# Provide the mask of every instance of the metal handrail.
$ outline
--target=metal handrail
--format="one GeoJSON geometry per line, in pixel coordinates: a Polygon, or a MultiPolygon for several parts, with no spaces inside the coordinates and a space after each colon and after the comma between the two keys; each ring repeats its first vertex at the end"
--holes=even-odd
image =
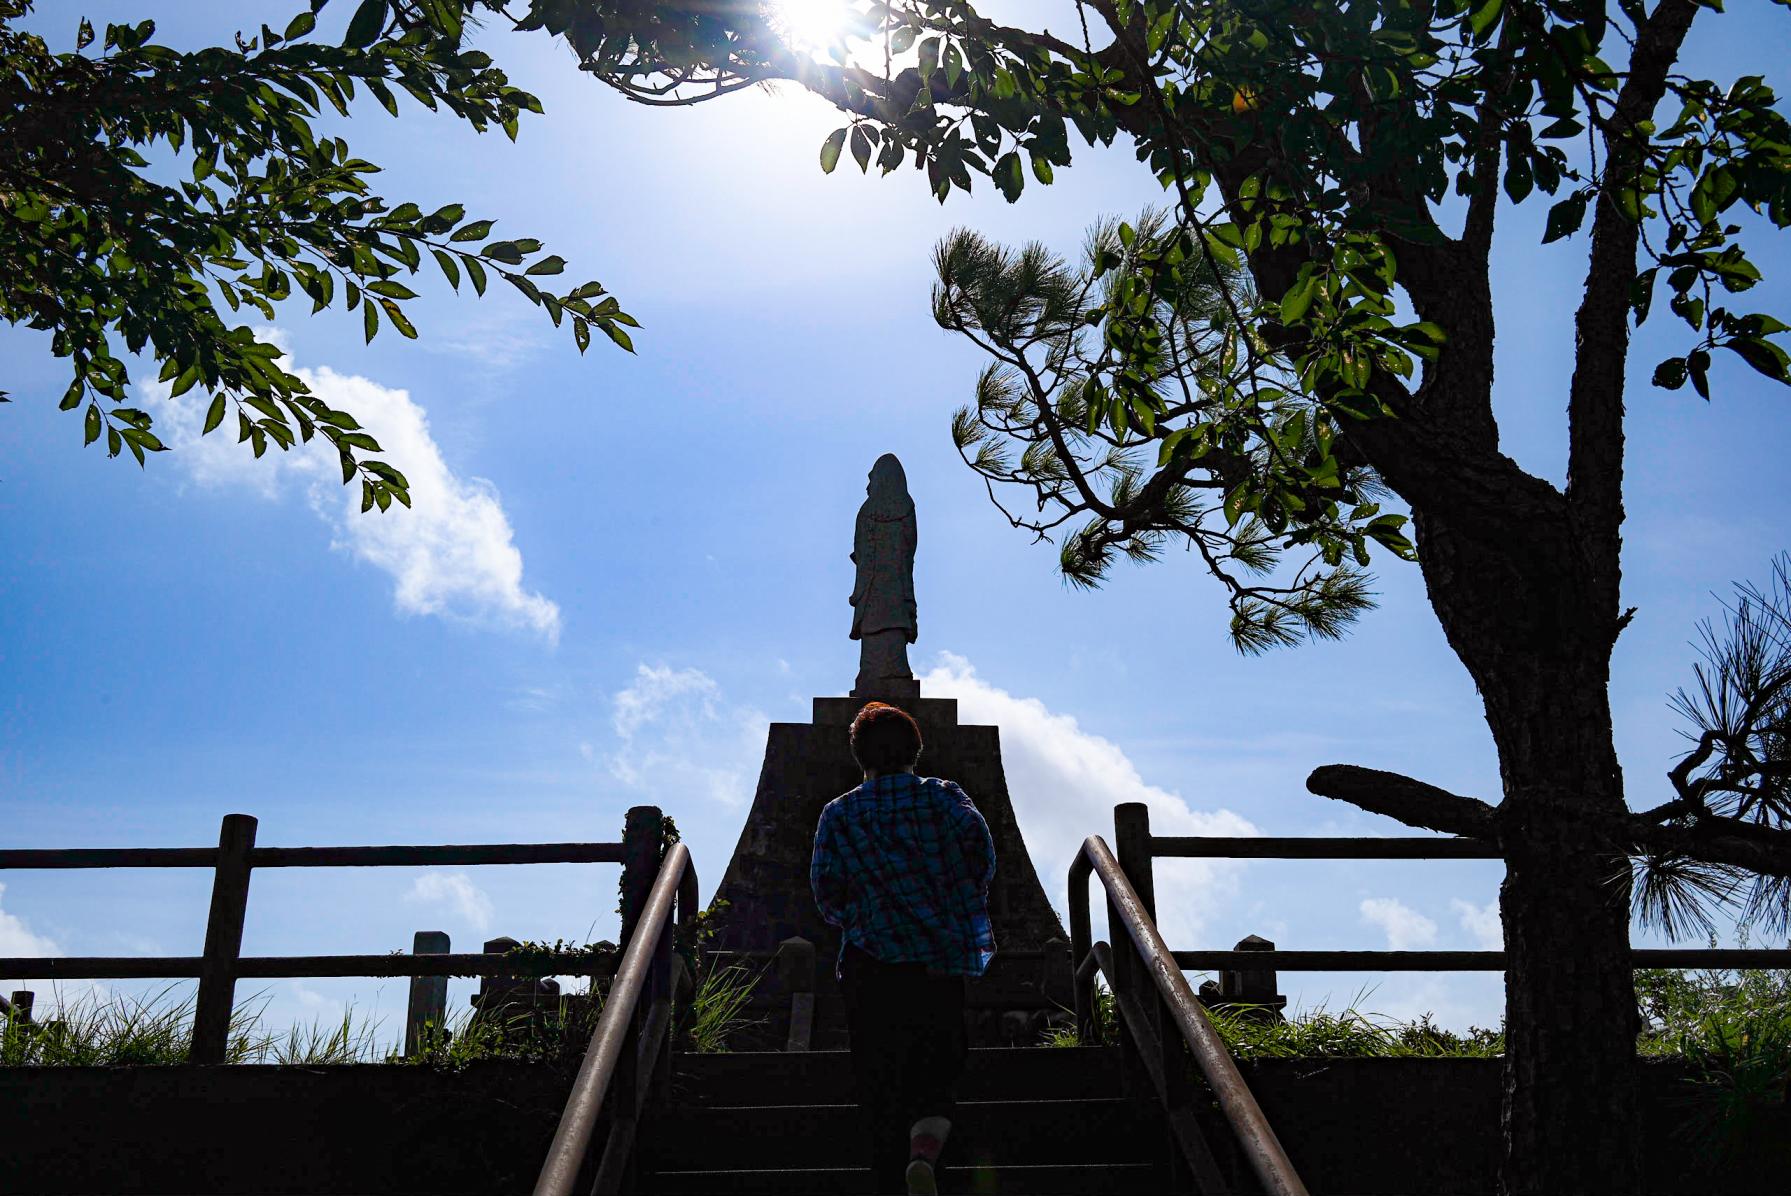
{"type": "MultiPolygon", "coordinates": [[[[635,1092],[619,1092],[625,1106],[617,1118],[631,1121],[646,1090],[636,1079],[635,1067],[643,1064],[650,1072],[657,1061],[670,999],[671,912],[675,898],[682,922],[696,913],[696,876],[685,844],[675,842],[667,852],[626,947],[535,1186],[533,1196],[571,1196],[589,1151],[593,1131],[619,1074],[635,1092]],[[651,982],[651,1006],[643,1017],[639,1005],[651,982]]],[[[613,1131],[599,1170],[599,1180],[624,1168],[625,1160],[614,1156],[632,1147],[632,1131],[619,1135],[613,1131]]]]}
{"type": "MultiPolygon", "coordinates": [[[[1070,870],[1072,935],[1078,952],[1093,953],[1086,881],[1091,873],[1099,878],[1107,894],[1111,915],[1123,925],[1146,972],[1217,1101],[1264,1191],[1271,1196],[1307,1196],[1307,1191],[1264,1115],[1144,905],[1103,839],[1097,835],[1086,839],[1070,870]]],[[[1120,1004],[1139,1035],[1151,1034],[1138,1002],[1123,998],[1120,1004]]],[[[1210,1156],[1183,1143],[1191,1165],[1204,1170],[1211,1167],[1210,1156]]],[[[1165,1066],[1161,1075],[1152,1075],[1167,1106],[1172,1081],[1165,1066]]],[[[1116,997],[1131,998],[1110,968],[1104,967],[1116,997]]],[[[1084,988],[1077,985],[1078,1023],[1086,1019],[1084,988]]]]}

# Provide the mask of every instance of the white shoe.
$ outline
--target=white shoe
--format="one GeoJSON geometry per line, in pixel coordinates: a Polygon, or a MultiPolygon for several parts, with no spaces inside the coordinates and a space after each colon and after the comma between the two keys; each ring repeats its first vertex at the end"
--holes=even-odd
{"type": "Polygon", "coordinates": [[[910,1161],[906,1171],[906,1188],[909,1196],[937,1196],[936,1178],[933,1164],[921,1157],[910,1161]]]}

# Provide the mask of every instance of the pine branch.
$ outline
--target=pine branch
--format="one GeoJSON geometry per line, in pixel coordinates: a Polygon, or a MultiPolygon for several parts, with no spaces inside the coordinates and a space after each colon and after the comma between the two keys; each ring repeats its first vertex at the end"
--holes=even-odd
{"type": "Polygon", "coordinates": [[[1404,775],[1354,765],[1325,765],[1313,771],[1307,779],[1307,789],[1320,796],[1346,802],[1368,811],[1392,817],[1408,825],[1489,841],[1497,841],[1495,808],[1478,799],[1461,796],[1404,775]]]}

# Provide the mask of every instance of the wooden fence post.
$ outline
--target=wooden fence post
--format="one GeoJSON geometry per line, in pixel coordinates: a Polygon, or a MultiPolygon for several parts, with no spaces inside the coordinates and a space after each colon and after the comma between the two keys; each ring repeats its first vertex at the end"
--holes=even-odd
{"type": "Polygon", "coordinates": [[[1157,910],[1155,901],[1153,860],[1148,806],[1140,801],[1115,805],[1115,854],[1119,864],[1153,922],[1157,921],[1157,910]]]}
{"type": "Polygon", "coordinates": [[[224,1064],[233,1007],[237,963],[241,948],[250,876],[249,852],[255,843],[257,820],[246,814],[228,814],[222,821],[194,1018],[189,1061],[198,1064],[224,1064]]]}
{"type": "MultiPolygon", "coordinates": [[[[1164,1025],[1161,1013],[1161,1001],[1141,959],[1137,946],[1132,942],[1110,898],[1108,904],[1115,1001],[1130,998],[1146,1018],[1146,1029],[1156,1034],[1158,1052],[1162,1050],[1164,1025]]],[[[1148,808],[1144,803],[1118,803],[1114,809],[1115,857],[1152,922],[1156,919],[1148,808]]],[[[1144,1044],[1122,1030],[1120,1037],[1122,1073],[1128,1095],[1149,1104],[1156,1096],[1148,1065],[1141,1056],[1144,1044]]]]}
{"type": "MultiPolygon", "coordinates": [[[[421,1050],[425,1026],[434,1024],[437,1040],[446,1023],[448,976],[413,976],[410,980],[404,1055],[411,1058],[421,1050]]],[[[414,934],[413,955],[450,954],[450,935],[440,931],[419,931],[414,934]]]]}
{"type": "Polygon", "coordinates": [[[618,948],[625,951],[657,875],[663,838],[663,811],[656,806],[637,806],[627,810],[623,836],[624,858],[621,885],[621,928],[618,948]]]}

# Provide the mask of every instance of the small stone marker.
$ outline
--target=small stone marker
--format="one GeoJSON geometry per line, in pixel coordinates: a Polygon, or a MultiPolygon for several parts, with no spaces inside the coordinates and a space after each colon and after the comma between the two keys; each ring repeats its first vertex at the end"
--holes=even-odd
{"type": "Polygon", "coordinates": [[[814,1022],[816,955],[814,944],[805,938],[794,936],[781,942],[774,958],[776,976],[780,984],[790,995],[790,1023],[785,1049],[791,1052],[807,1052],[810,1048],[814,1022]]]}
{"type": "MultiPolygon", "coordinates": [[[[1221,970],[1218,984],[1210,980],[1202,984],[1198,994],[1204,1005],[1216,1008],[1236,1008],[1245,1015],[1265,1021],[1284,1021],[1282,1011],[1286,1004],[1287,998],[1278,992],[1277,973],[1271,968],[1240,970],[1221,970]]],[[[1275,943],[1256,935],[1249,935],[1235,944],[1234,951],[1274,951],[1275,943]]]]}

